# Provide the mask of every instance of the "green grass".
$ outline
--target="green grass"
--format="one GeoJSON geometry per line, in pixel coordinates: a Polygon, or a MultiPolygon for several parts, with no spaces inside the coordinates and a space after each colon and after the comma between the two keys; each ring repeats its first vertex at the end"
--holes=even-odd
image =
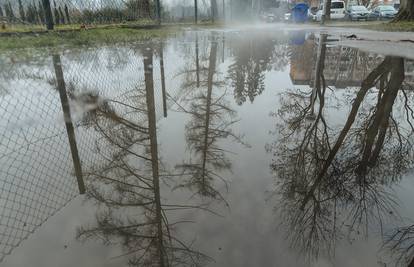
{"type": "Polygon", "coordinates": [[[57,31],[45,33],[26,35],[28,34],[0,37],[0,50],[4,50],[24,48],[56,47],[61,46],[69,46],[92,45],[104,44],[123,43],[131,42],[146,39],[166,36],[179,31],[180,27],[173,26],[169,27],[164,27],[153,29],[135,29],[118,27],[114,28],[102,28],[82,30],[62,32],[57,32],[57,31]]]}
{"type": "MultiPolygon", "coordinates": [[[[414,32],[414,21],[395,22],[387,21],[364,21],[354,22],[341,20],[339,21],[331,21],[327,22],[325,26],[330,27],[336,27],[357,28],[361,28],[374,30],[381,31],[408,32],[414,32]]],[[[312,24],[321,24],[316,22],[312,22],[312,24]]]]}
{"type": "MultiPolygon", "coordinates": [[[[80,29],[80,25],[64,25],[56,27],[56,30],[48,32],[41,28],[36,31],[28,32],[27,28],[15,28],[14,31],[8,30],[14,34],[7,36],[0,36],[0,50],[5,50],[25,48],[57,47],[62,46],[98,45],[120,43],[126,43],[153,38],[164,37],[178,32],[183,29],[183,26],[195,26],[191,23],[169,24],[164,24],[159,27],[153,24],[144,24],[139,24],[98,25],[93,28],[80,29]]],[[[222,25],[219,23],[213,24],[209,22],[198,23],[196,27],[217,27],[222,25]]]]}
{"type": "MultiPolygon", "coordinates": [[[[0,33],[22,33],[41,32],[46,31],[46,25],[26,24],[6,24],[4,28],[0,26],[0,33]]],[[[140,19],[140,20],[128,22],[121,23],[101,24],[96,24],[92,23],[87,25],[88,28],[105,28],[124,25],[143,26],[150,25],[154,24],[154,20],[146,19],[140,19]]],[[[81,27],[81,23],[72,23],[74,24],[69,24],[55,25],[55,30],[59,31],[72,30],[79,30],[81,27]]]]}
{"type": "Polygon", "coordinates": [[[369,25],[363,27],[365,28],[375,30],[383,31],[387,31],[406,32],[414,32],[414,21],[403,21],[399,22],[386,22],[374,25],[369,25]]]}
{"type": "Polygon", "coordinates": [[[360,22],[340,21],[331,21],[333,22],[329,22],[326,26],[347,27],[352,27],[368,29],[380,31],[384,31],[405,32],[413,32],[414,30],[414,21],[390,22],[392,21],[367,21],[369,22],[364,21],[360,22]]]}

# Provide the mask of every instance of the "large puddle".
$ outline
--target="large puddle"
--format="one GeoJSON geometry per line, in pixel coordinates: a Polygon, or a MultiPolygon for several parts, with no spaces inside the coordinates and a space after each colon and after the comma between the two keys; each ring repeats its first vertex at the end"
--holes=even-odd
{"type": "Polygon", "coordinates": [[[182,32],[168,38],[137,43],[90,47],[9,51],[0,55],[0,254],[3,266],[65,267],[74,266],[200,266],[392,266],[397,262],[403,266],[414,257],[413,201],[414,61],[337,45],[333,37],[316,32],[263,30],[245,31],[200,30],[182,32]]]}

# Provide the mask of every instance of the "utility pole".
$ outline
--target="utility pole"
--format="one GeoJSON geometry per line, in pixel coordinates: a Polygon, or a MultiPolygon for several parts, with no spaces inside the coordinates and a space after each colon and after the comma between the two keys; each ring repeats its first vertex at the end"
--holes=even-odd
{"type": "Polygon", "coordinates": [[[43,0],[43,7],[45,15],[45,20],[47,28],[47,30],[52,30],[54,29],[54,25],[52,13],[50,2],[50,0],[43,0]]]}

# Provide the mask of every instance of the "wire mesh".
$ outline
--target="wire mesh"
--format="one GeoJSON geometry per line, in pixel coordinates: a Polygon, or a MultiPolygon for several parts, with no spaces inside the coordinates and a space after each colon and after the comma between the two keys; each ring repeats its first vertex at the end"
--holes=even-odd
{"type": "Polygon", "coordinates": [[[1,212],[0,223],[0,260],[7,254],[49,217],[53,215],[77,194],[75,180],[70,176],[73,176],[73,167],[70,157],[69,146],[65,131],[64,125],[56,121],[58,115],[63,116],[59,102],[56,97],[56,91],[33,77],[22,78],[25,72],[22,68],[3,83],[9,91],[4,93],[0,101],[0,108],[2,115],[0,122],[0,163],[1,167],[0,174],[0,208],[1,212]]]}
{"type": "Polygon", "coordinates": [[[14,1],[6,0],[0,0],[0,21],[3,27],[7,27],[10,25],[18,25],[22,27],[34,26],[39,29],[44,29],[48,19],[50,17],[53,24],[56,26],[91,24],[107,24],[132,22],[149,23],[156,18],[156,9],[154,1],[138,0],[112,0],[108,1],[102,0],[98,1],[68,0],[39,0],[35,1],[23,0],[14,1]],[[50,15],[47,14],[50,9],[50,15]]]}
{"type": "MultiPolygon", "coordinates": [[[[133,96],[144,83],[143,57],[134,46],[125,47],[75,48],[53,55],[46,51],[29,56],[16,52],[0,55],[0,65],[9,67],[0,71],[0,155],[0,261],[40,226],[79,194],[73,151],[71,146],[75,143],[82,170],[97,168],[105,161],[105,154],[109,155],[111,151],[105,151],[105,145],[98,145],[102,141],[94,128],[89,126],[85,114],[93,107],[91,100],[99,98],[113,102],[113,107],[118,102],[133,106],[133,96]],[[62,70],[68,103],[61,103],[56,67],[62,70]],[[64,105],[70,108],[70,119],[64,118],[64,105]],[[71,140],[68,123],[74,128],[74,135],[71,140]],[[56,65],[53,59],[58,56],[62,64],[56,65]]],[[[159,53],[155,57],[153,66],[157,118],[161,119],[164,110],[162,96],[159,57],[159,53]]],[[[174,98],[179,92],[178,87],[170,87],[167,94],[174,98]]],[[[173,75],[170,71],[166,71],[167,86],[173,75]]],[[[166,105],[170,106],[174,103],[168,100],[166,105]]]]}
{"type": "Polygon", "coordinates": [[[69,30],[117,24],[138,26],[154,25],[158,23],[158,19],[163,22],[194,22],[196,9],[198,20],[210,20],[210,9],[208,1],[200,1],[196,8],[194,0],[181,0],[172,2],[152,0],[39,0],[0,0],[0,33],[5,32],[17,33],[31,31],[43,31],[47,29],[69,30]],[[47,27],[50,24],[52,28],[47,27]]]}

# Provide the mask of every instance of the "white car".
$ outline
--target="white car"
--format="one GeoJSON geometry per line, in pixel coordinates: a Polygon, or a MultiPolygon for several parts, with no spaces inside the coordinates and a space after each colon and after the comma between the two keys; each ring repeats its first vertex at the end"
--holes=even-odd
{"type": "Polygon", "coordinates": [[[291,13],[285,13],[284,16],[284,20],[286,21],[290,21],[291,19],[291,13]]]}
{"type": "MultiPolygon", "coordinates": [[[[331,4],[331,19],[333,20],[337,20],[344,19],[346,15],[345,3],[344,1],[340,1],[334,0],[331,4]]],[[[324,7],[322,4],[321,6],[317,13],[316,14],[316,19],[317,21],[321,21],[322,20],[322,16],[324,12],[324,7]]]]}

